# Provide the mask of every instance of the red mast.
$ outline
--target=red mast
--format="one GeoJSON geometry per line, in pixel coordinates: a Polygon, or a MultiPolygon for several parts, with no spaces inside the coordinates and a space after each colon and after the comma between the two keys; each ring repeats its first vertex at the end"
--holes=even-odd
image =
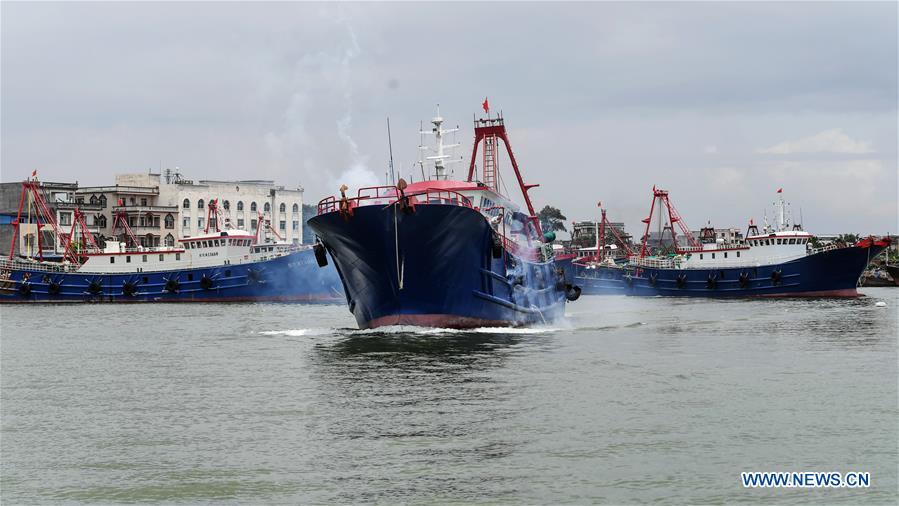
{"type": "MultiPolygon", "coordinates": [[[[683,253],[687,251],[679,248],[677,244],[676,233],[673,226],[676,222],[681,231],[686,238],[690,248],[701,249],[701,245],[697,241],[687,227],[671,202],[668,195],[669,191],[657,189],[654,185],[653,190],[653,198],[650,210],[649,216],[641,221],[646,224],[640,255],[640,258],[645,257],[647,252],[647,245],[649,237],[649,230],[656,204],[658,200],[660,210],[665,209],[668,215],[670,225],[665,228],[670,228],[672,242],[674,249],[677,253],[683,253]]],[[[660,236],[660,245],[662,239],[660,236]]]]}
{"type": "Polygon", "coordinates": [[[36,238],[38,246],[38,256],[43,261],[41,239],[42,218],[44,224],[50,225],[56,238],[61,242],[65,241],[65,235],[58,225],[55,216],[50,210],[42,193],[40,188],[40,184],[36,177],[36,171],[34,171],[31,178],[25,180],[22,184],[22,189],[16,218],[13,222],[13,235],[9,255],[9,260],[13,259],[15,253],[16,239],[20,232],[19,228],[26,197],[30,200],[25,212],[30,216],[32,208],[35,212],[37,229],[36,238]]]}
{"type": "Polygon", "coordinates": [[[525,184],[522,177],[508,138],[502,117],[493,118],[475,120],[475,139],[472,153],[467,181],[474,181],[475,162],[478,152],[478,146],[481,141],[485,141],[483,154],[484,160],[484,184],[494,191],[500,193],[498,187],[496,156],[496,140],[501,139],[504,144],[528,210],[532,221],[539,235],[542,236],[542,230],[528,193],[530,189],[538,187],[538,184],[525,184]]]}
{"type": "Polygon", "coordinates": [[[118,199],[117,204],[117,208],[114,219],[112,231],[117,241],[118,239],[117,230],[121,227],[127,247],[137,247],[138,241],[129,225],[126,212],[122,207],[124,203],[123,199],[118,199]],[[131,241],[129,246],[126,241],[131,241]]]}

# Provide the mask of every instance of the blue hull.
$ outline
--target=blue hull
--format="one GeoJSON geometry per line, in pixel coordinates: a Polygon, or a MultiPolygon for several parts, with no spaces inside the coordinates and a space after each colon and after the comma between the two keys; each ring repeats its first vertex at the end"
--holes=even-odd
{"type": "Polygon", "coordinates": [[[764,296],[858,296],[856,288],[859,278],[869,262],[883,250],[881,246],[860,247],[854,246],[818,253],[785,263],[765,266],[716,269],[661,269],[629,266],[625,267],[599,267],[595,269],[581,269],[575,279],[585,294],[623,294],[637,296],[749,297],[764,296]]]}
{"type": "Polygon", "coordinates": [[[180,270],[106,274],[67,272],[52,272],[36,269],[13,270],[8,281],[0,281],[0,303],[55,302],[179,302],[270,301],[335,302],[344,300],[339,278],[333,268],[319,269],[311,249],[291,253],[284,256],[260,262],[180,270]]]}
{"type": "Polygon", "coordinates": [[[343,281],[349,307],[361,329],[389,325],[413,325],[461,328],[525,325],[552,320],[564,314],[565,282],[557,275],[553,262],[535,263],[526,261],[504,250],[498,259],[492,255],[493,231],[480,213],[470,208],[452,205],[430,204],[417,206],[413,214],[406,215],[391,206],[366,206],[355,208],[351,218],[344,220],[337,211],[323,214],[309,220],[309,225],[323,242],[343,281]]]}

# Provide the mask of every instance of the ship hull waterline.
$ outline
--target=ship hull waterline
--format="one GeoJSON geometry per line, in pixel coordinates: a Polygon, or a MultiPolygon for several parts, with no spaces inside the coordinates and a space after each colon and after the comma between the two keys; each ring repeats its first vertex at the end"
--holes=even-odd
{"type": "Polygon", "coordinates": [[[504,248],[501,255],[493,255],[493,231],[484,216],[472,208],[456,205],[429,204],[416,206],[414,212],[405,213],[397,205],[356,207],[349,216],[334,212],[318,215],[308,222],[323,243],[343,282],[349,309],[362,329],[394,325],[406,325],[453,328],[502,327],[547,323],[564,315],[565,297],[564,279],[559,276],[553,263],[527,261],[504,248]]]}

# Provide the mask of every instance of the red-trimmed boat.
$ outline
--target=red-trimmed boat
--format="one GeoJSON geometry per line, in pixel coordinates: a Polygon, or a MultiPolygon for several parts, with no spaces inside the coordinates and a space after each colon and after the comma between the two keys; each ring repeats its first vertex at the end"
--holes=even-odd
{"type": "Polygon", "coordinates": [[[790,226],[787,221],[782,193],[777,206],[777,221],[773,226],[766,223],[761,231],[751,221],[745,237],[729,241],[719,238],[712,227],[702,228],[698,241],[686,226],[669,199],[667,191],[654,188],[650,216],[643,220],[646,227],[640,251],[623,264],[601,259],[584,262],[574,280],[589,294],[620,294],[646,296],[748,297],[761,296],[855,297],[860,276],[871,261],[889,245],[889,239],[869,237],[852,244],[835,243],[816,248],[812,246],[812,236],[797,225],[790,226]],[[656,245],[650,241],[650,226],[657,212],[659,229],[655,237],[656,245]],[[678,240],[676,227],[680,229],[686,244],[678,240]],[[662,225],[662,214],[667,214],[668,222],[662,225]]]}
{"type": "Polygon", "coordinates": [[[447,179],[443,136],[452,130],[443,130],[439,111],[430,132],[436,136],[435,155],[426,158],[434,162],[432,179],[409,184],[400,179],[397,185],[359,189],[355,197],[348,197],[343,186],[340,197],[325,198],[319,203],[318,214],[308,222],[318,237],[318,255],[325,264],[327,251],[337,268],[346,292],[348,305],[360,328],[402,325],[460,328],[526,325],[551,321],[563,315],[566,298],[576,298],[579,291],[564,282],[564,276],[554,267],[551,241],[545,241],[527,191],[537,185],[525,185],[511,150],[502,117],[475,121],[475,140],[467,181],[447,179]],[[496,163],[499,140],[504,143],[527,207],[527,214],[500,192],[496,163]],[[483,141],[483,182],[475,178],[475,158],[483,141]]]}

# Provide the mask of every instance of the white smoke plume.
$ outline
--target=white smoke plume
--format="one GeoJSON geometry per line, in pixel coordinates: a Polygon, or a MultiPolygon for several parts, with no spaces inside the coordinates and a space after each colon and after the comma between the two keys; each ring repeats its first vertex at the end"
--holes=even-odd
{"type": "Polygon", "coordinates": [[[328,194],[335,194],[340,184],[347,184],[353,193],[358,187],[378,185],[381,179],[368,167],[368,157],[360,152],[358,143],[353,138],[353,98],[354,79],[353,64],[361,52],[357,37],[349,18],[341,6],[336,12],[328,10],[322,11],[323,20],[345,30],[346,36],[342,44],[330,45],[326,48],[304,54],[297,60],[287,86],[288,99],[281,127],[268,133],[264,139],[277,173],[288,173],[291,179],[301,177],[303,185],[316,193],[309,195],[310,201],[328,194]]]}

